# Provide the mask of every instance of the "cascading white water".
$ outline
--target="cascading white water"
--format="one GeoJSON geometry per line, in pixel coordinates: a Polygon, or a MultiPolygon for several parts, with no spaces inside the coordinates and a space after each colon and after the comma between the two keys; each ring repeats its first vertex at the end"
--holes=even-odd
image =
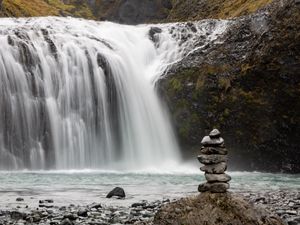
{"type": "MultiPolygon", "coordinates": [[[[162,32],[154,35],[158,40],[151,41],[149,37],[150,25],[127,26],[104,22],[97,22],[71,18],[51,18],[15,19],[0,19],[0,26],[0,110],[0,169],[75,169],[92,168],[115,169],[141,169],[164,166],[180,161],[178,145],[173,133],[168,116],[161,103],[154,88],[155,81],[161,76],[171,63],[176,61],[192,50],[198,37],[207,30],[208,24],[203,23],[188,42],[180,43],[181,33],[177,32],[172,38],[171,25],[158,25],[162,32]]],[[[215,22],[205,40],[211,41],[216,33],[222,33],[226,29],[225,22],[215,22]]]]}

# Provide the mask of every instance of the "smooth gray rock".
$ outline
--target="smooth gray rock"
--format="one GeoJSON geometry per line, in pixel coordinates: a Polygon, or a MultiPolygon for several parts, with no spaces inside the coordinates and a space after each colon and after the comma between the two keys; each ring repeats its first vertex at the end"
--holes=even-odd
{"type": "Polygon", "coordinates": [[[201,144],[204,146],[220,146],[224,144],[224,139],[220,137],[218,138],[211,138],[210,136],[206,136],[202,139],[201,144]]]}
{"type": "Polygon", "coordinates": [[[77,213],[78,216],[81,217],[87,217],[88,215],[88,210],[85,208],[80,208],[77,213]]]}
{"type": "Polygon", "coordinates": [[[227,155],[228,154],[228,150],[226,148],[222,147],[202,147],[200,150],[201,153],[204,154],[210,155],[213,154],[227,155]]]}
{"type": "Polygon", "coordinates": [[[52,199],[47,199],[43,201],[46,201],[44,202],[50,203],[54,203],[54,200],[52,199]]]}
{"type": "Polygon", "coordinates": [[[102,205],[99,203],[94,203],[88,207],[91,209],[97,209],[102,208],[102,205]]]}
{"type": "Polygon", "coordinates": [[[64,219],[68,219],[72,221],[77,219],[79,217],[75,214],[71,213],[68,213],[64,215],[64,219]]]}
{"type": "Polygon", "coordinates": [[[214,139],[215,138],[219,138],[221,134],[221,132],[217,129],[213,129],[210,133],[210,135],[209,133],[210,138],[214,139]]]}
{"type": "Polygon", "coordinates": [[[215,164],[223,162],[227,163],[228,159],[227,155],[210,155],[200,154],[199,156],[198,154],[198,159],[200,163],[207,165],[215,164]]]}
{"type": "Polygon", "coordinates": [[[25,218],[26,216],[27,215],[23,213],[18,211],[13,211],[9,213],[11,214],[10,215],[11,219],[15,220],[19,220],[25,218]]]}
{"type": "Polygon", "coordinates": [[[227,163],[223,162],[221,162],[221,163],[209,165],[206,165],[200,168],[201,171],[211,174],[221,174],[225,172],[227,168],[227,163]]]}
{"type": "Polygon", "coordinates": [[[64,219],[60,224],[61,225],[73,225],[75,224],[68,219],[64,219]]]}
{"type": "Polygon", "coordinates": [[[228,174],[222,173],[224,174],[212,174],[206,173],[205,176],[206,180],[210,183],[219,182],[228,182],[232,179],[231,178],[228,174]]]}
{"type": "Polygon", "coordinates": [[[229,188],[230,187],[228,183],[224,183],[221,182],[217,183],[204,183],[199,185],[198,187],[198,191],[201,192],[209,192],[207,191],[214,193],[225,193],[229,188]]]}

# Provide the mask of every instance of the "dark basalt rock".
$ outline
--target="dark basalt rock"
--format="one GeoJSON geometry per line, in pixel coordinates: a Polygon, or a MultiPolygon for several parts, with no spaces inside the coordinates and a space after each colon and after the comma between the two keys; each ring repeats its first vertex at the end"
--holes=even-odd
{"type": "Polygon", "coordinates": [[[125,198],[126,196],[124,189],[119,187],[114,188],[112,191],[110,191],[106,197],[107,198],[117,197],[121,198],[125,198]]]}
{"type": "Polygon", "coordinates": [[[217,164],[223,162],[227,162],[228,158],[226,155],[206,155],[200,154],[199,156],[198,154],[198,159],[200,163],[207,165],[213,164],[217,164]]]}
{"type": "Polygon", "coordinates": [[[222,147],[202,147],[200,150],[201,153],[204,154],[208,155],[215,154],[226,155],[228,154],[228,150],[226,148],[222,147]]]}
{"type": "Polygon", "coordinates": [[[220,163],[211,165],[206,165],[200,168],[201,171],[212,174],[221,174],[225,172],[227,168],[227,164],[223,162],[220,163]]]}
{"type": "Polygon", "coordinates": [[[76,220],[78,217],[78,215],[71,213],[66,214],[64,215],[64,219],[68,219],[72,221],[76,220]]]}
{"type": "Polygon", "coordinates": [[[150,40],[154,42],[155,43],[157,43],[158,40],[156,34],[158,34],[162,32],[162,29],[158,27],[151,27],[149,31],[149,36],[150,40]]]}
{"type": "Polygon", "coordinates": [[[16,220],[25,219],[26,218],[26,214],[18,211],[13,211],[9,213],[11,214],[10,215],[11,219],[16,220]]]}
{"type": "Polygon", "coordinates": [[[201,184],[198,186],[198,190],[199,192],[203,192],[220,193],[224,193],[229,189],[230,185],[227,183],[221,182],[217,182],[215,183],[207,183],[201,184]]]}
{"type": "Polygon", "coordinates": [[[88,210],[85,208],[80,208],[77,213],[78,216],[83,217],[87,217],[88,215],[88,210]]]}
{"type": "Polygon", "coordinates": [[[52,199],[46,199],[45,202],[48,203],[54,203],[54,200],[52,199]]]}
{"type": "Polygon", "coordinates": [[[61,225],[73,225],[75,224],[68,219],[64,219],[60,224],[61,225]]]}

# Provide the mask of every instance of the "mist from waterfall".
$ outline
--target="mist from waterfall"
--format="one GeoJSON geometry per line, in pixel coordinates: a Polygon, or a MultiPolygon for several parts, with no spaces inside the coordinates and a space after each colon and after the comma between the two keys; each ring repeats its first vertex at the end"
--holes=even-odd
{"type": "MultiPolygon", "coordinates": [[[[168,115],[155,90],[155,83],[164,73],[172,63],[177,61],[190,51],[195,40],[185,43],[183,48],[179,41],[182,34],[170,32],[171,25],[158,25],[161,29],[152,41],[149,35],[150,25],[130,26],[120,25],[108,22],[98,22],[79,19],[51,17],[47,18],[15,19],[0,19],[0,110],[0,169],[9,170],[29,169],[33,170],[48,169],[108,169],[121,170],[159,168],[175,165],[180,161],[180,151],[168,115]]],[[[216,23],[222,29],[213,29],[206,39],[213,39],[216,33],[222,33],[226,27],[221,23],[216,23]]],[[[197,31],[198,37],[202,33],[197,31]]]]}

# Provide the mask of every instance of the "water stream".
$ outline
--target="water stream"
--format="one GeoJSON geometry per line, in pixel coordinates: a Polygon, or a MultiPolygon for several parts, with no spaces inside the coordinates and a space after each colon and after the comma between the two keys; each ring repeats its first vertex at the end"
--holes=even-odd
{"type": "Polygon", "coordinates": [[[151,25],[128,26],[105,22],[97,22],[80,19],[49,17],[45,18],[13,19],[0,19],[0,110],[0,169],[5,170],[29,169],[33,170],[56,169],[112,169],[121,170],[176,167],[180,160],[180,151],[168,115],[155,90],[155,82],[166,72],[170,65],[193,51],[193,50],[213,41],[226,30],[228,22],[211,20],[190,24],[170,24],[158,25],[154,30],[151,25]]]}

